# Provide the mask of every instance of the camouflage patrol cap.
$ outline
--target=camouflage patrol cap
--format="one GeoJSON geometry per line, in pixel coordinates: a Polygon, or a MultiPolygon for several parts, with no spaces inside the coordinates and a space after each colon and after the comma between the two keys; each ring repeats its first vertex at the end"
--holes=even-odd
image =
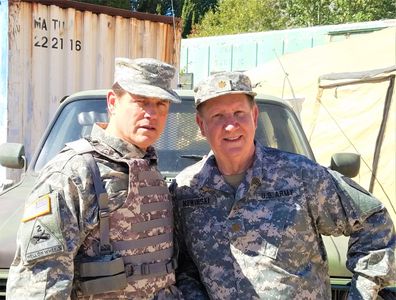
{"type": "Polygon", "coordinates": [[[118,83],[123,89],[132,94],[146,97],[164,99],[176,103],[180,103],[181,101],[180,97],[170,88],[172,79],[173,79],[175,72],[175,68],[171,65],[153,58],[142,58],[132,59],[119,57],[115,59],[115,64],[114,83],[118,83]]]}
{"type": "Polygon", "coordinates": [[[246,94],[253,97],[256,96],[256,93],[252,91],[251,82],[248,76],[240,72],[221,72],[210,76],[204,80],[200,82],[194,90],[195,104],[196,107],[202,103],[210,99],[220,96],[228,94],[246,94]]]}

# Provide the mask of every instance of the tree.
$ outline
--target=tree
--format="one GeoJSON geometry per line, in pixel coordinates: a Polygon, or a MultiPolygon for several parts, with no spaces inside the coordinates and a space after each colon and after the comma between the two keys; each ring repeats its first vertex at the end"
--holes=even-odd
{"type": "Polygon", "coordinates": [[[247,0],[243,2],[236,0],[220,0],[218,6],[211,10],[203,17],[201,22],[194,27],[191,36],[205,36],[270,30],[312,26],[348,23],[370,21],[396,18],[396,0],[390,0],[283,0],[276,1],[272,0],[247,0]]]}
{"type": "Polygon", "coordinates": [[[251,32],[281,29],[284,23],[281,13],[278,0],[247,0],[242,2],[239,0],[221,0],[216,8],[216,9],[209,10],[205,15],[200,23],[194,27],[191,36],[207,36],[223,34],[234,34],[244,32],[251,32]]]}
{"type": "Polygon", "coordinates": [[[204,36],[273,30],[300,27],[370,21],[396,18],[396,0],[390,0],[270,0],[154,0],[79,0],[85,2],[116,7],[131,10],[132,6],[136,11],[165,15],[174,15],[183,19],[182,37],[193,36],[204,36]]]}
{"type": "Polygon", "coordinates": [[[180,16],[183,21],[183,28],[182,37],[187,37],[190,33],[195,24],[199,23],[207,12],[215,8],[217,5],[218,0],[182,0],[183,4],[182,5],[182,10],[180,16]]]}
{"type": "Polygon", "coordinates": [[[81,2],[85,2],[95,4],[102,5],[148,13],[164,15],[175,15],[175,17],[181,17],[183,21],[182,37],[186,37],[190,32],[193,26],[200,21],[206,12],[216,6],[218,0],[145,0],[78,0],[81,2]]]}
{"type": "Polygon", "coordinates": [[[383,19],[396,18],[396,1],[392,0],[319,0],[282,0],[280,3],[281,9],[284,16],[284,20],[286,20],[285,27],[302,27],[318,25],[324,25],[348,23],[371,21],[383,19]]]}
{"type": "Polygon", "coordinates": [[[109,6],[117,8],[125,9],[129,9],[131,8],[131,4],[130,0],[79,0],[79,2],[83,2],[100,5],[109,6]]]}
{"type": "Polygon", "coordinates": [[[164,15],[168,15],[172,8],[173,3],[173,12],[176,17],[181,17],[183,21],[182,37],[186,37],[190,32],[193,26],[200,21],[207,11],[215,7],[218,1],[219,0],[164,0],[160,1],[156,0],[139,0],[137,6],[137,11],[164,15]]]}
{"type": "Polygon", "coordinates": [[[175,15],[180,15],[179,13],[181,9],[181,3],[180,1],[162,0],[161,1],[155,0],[143,0],[145,1],[139,0],[141,1],[136,1],[137,3],[136,10],[140,12],[145,12],[154,14],[165,15],[172,15],[172,8],[173,8],[175,15]]]}

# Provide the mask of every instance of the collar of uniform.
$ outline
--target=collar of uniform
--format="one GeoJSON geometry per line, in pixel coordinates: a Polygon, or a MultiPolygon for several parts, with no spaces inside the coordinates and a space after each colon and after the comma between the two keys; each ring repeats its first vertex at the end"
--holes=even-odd
{"type": "Polygon", "coordinates": [[[150,147],[146,150],[148,151],[144,151],[134,145],[124,141],[121,139],[112,135],[108,134],[105,130],[107,126],[107,123],[97,123],[93,125],[91,135],[92,139],[97,140],[104,143],[112,148],[119,153],[122,157],[127,159],[134,158],[147,158],[151,160],[156,159],[156,155],[154,149],[150,147]]]}
{"type": "Polygon", "coordinates": [[[245,197],[250,193],[254,193],[255,189],[262,184],[264,176],[265,168],[264,170],[265,164],[264,165],[265,155],[265,147],[259,142],[255,140],[255,150],[253,164],[246,172],[246,175],[244,179],[241,183],[240,187],[239,187],[235,196],[236,199],[241,199],[245,197]]]}
{"type": "Polygon", "coordinates": [[[202,163],[200,170],[196,177],[195,175],[192,184],[194,185],[199,189],[207,188],[212,189],[219,190],[233,194],[235,190],[228,184],[227,184],[219,170],[217,164],[213,151],[210,151],[208,155],[204,159],[201,163],[202,163]]]}
{"type": "Polygon", "coordinates": [[[206,155],[205,155],[203,159],[193,165],[190,166],[181,171],[176,177],[176,180],[180,186],[185,185],[194,188],[200,189],[204,186],[212,187],[213,178],[221,175],[218,170],[214,156],[213,152],[211,151],[206,155]]]}
{"type": "Polygon", "coordinates": [[[222,177],[221,173],[219,172],[213,151],[210,151],[206,158],[201,170],[199,174],[199,177],[197,181],[197,186],[200,190],[203,186],[215,187],[213,188],[218,188],[215,183],[220,181],[215,177],[222,177]]]}
{"type": "MultiPolygon", "coordinates": [[[[198,188],[201,188],[205,186],[216,189],[221,189],[223,190],[222,186],[226,185],[226,184],[217,166],[216,160],[215,159],[214,154],[211,150],[204,162],[198,176],[195,181],[198,188]]],[[[260,142],[255,141],[255,148],[254,161],[252,167],[246,170],[246,174],[245,178],[241,181],[242,186],[237,191],[236,198],[243,198],[245,194],[249,189],[248,184],[253,181],[251,180],[255,177],[261,181],[263,177],[263,162],[265,153],[265,147],[259,143],[260,142]]]]}

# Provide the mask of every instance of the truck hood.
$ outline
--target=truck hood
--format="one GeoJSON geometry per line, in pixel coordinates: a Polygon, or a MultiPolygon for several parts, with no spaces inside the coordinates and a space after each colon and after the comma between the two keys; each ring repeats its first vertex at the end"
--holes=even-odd
{"type": "Polygon", "coordinates": [[[26,198],[30,193],[37,177],[37,175],[30,173],[26,173],[23,179],[19,183],[4,191],[0,195],[0,203],[1,207],[0,212],[0,238],[1,242],[0,251],[0,268],[9,268],[14,256],[16,247],[16,236],[23,213],[24,205],[26,198]],[[9,251],[13,248],[13,252],[9,251]]]}

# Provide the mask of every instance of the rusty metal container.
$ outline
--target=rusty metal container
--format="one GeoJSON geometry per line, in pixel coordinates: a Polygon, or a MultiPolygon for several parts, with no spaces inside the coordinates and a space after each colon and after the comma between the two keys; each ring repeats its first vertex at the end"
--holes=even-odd
{"type": "Polygon", "coordinates": [[[181,35],[181,20],[170,17],[134,12],[72,1],[54,0],[20,1],[12,0],[6,1],[0,0],[0,14],[8,18],[8,22],[1,22],[1,56],[7,60],[1,64],[0,81],[7,82],[6,87],[0,91],[0,142],[13,142],[24,143],[28,160],[63,96],[81,90],[103,88],[110,88],[112,83],[115,57],[154,57],[170,63],[178,69],[181,35]]]}

